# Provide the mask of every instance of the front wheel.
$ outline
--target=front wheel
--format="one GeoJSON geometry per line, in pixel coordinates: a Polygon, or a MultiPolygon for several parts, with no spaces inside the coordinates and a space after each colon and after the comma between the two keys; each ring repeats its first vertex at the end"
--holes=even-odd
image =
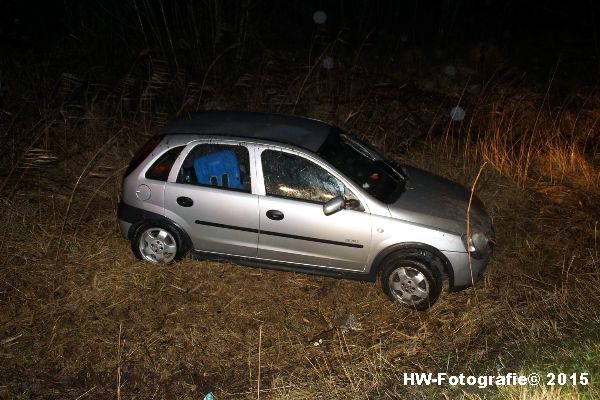
{"type": "Polygon", "coordinates": [[[187,251],[184,241],[181,234],[178,229],[168,224],[160,222],[147,222],[139,226],[135,233],[131,244],[133,253],[138,259],[152,263],[169,263],[178,261],[182,259],[187,251]]]}
{"type": "Polygon", "coordinates": [[[441,292],[442,286],[442,279],[439,270],[434,266],[429,266],[428,263],[420,258],[407,258],[401,255],[391,257],[384,262],[381,280],[383,291],[394,301],[402,305],[422,311],[427,309],[436,302],[441,292]]]}

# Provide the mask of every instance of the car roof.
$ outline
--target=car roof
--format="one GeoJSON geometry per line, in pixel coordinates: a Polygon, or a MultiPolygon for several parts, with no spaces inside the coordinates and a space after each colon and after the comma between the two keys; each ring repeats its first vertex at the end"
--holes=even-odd
{"type": "Polygon", "coordinates": [[[161,131],[161,135],[180,134],[198,134],[216,136],[233,136],[237,137],[267,140],[294,145],[311,151],[316,152],[334,130],[334,126],[318,120],[302,117],[279,114],[256,112],[218,111],[205,111],[207,112],[188,113],[184,116],[168,123],[161,131]]]}

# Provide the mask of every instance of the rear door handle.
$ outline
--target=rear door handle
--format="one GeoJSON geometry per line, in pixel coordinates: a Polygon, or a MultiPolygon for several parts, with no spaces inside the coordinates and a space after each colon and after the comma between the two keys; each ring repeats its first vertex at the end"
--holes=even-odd
{"type": "Polygon", "coordinates": [[[269,210],[266,212],[266,216],[270,219],[275,220],[281,220],[284,218],[284,214],[280,211],[278,210],[269,210]]]}
{"type": "Polygon", "coordinates": [[[179,205],[183,207],[190,207],[193,205],[193,201],[191,198],[187,197],[178,197],[176,200],[179,205]]]}

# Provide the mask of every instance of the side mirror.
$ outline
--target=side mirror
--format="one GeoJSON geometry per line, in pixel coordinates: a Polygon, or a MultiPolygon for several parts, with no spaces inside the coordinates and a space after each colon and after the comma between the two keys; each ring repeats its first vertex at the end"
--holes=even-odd
{"type": "Polygon", "coordinates": [[[326,216],[333,214],[345,208],[345,200],[341,197],[335,197],[330,200],[323,205],[323,211],[326,216]]]}

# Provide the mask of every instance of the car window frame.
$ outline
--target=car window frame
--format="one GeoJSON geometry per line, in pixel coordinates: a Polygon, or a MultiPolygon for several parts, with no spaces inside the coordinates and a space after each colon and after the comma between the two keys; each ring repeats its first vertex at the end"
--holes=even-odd
{"type": "Polygon", "coordinates": [[[167,182],[185,186],[216,190],[233,192],[242,194],[255,195],[257,194],[258,180],[256,176],[255,151],[253,143],[244,141],[223,139],[207,138],[191,140],[182,151],[174,164],[169,175],[167,182]],[[177,182],[177,177],[183,163],[189,154],[197,145],[217,145],[242,146],[246,148],[248,152],[248,162],[250,182],[250,192],[237,189],[206,185],[197,185],[177,182]]]}
{"type": "Polygon", "coordinates": [[[257,184],[260,196],[269,197],[315,204],[322,205],[325,203],[315,201],[291,197],[267,195],[264,180],[264,175],[262,167],[262,153],[267,150],[281,151],[290,154],[298,156],[312,162],[329,173],[341,182],[352,194],[359,201],[362,206],[363,210],[347,210],[353,211],[369,213],[369,209],[368,204],[364,197],[363,193],[356,188],[349,179],[347,179],[336,169],[328,163],[313,153],[306,152],[299,149],[295,149],[274,145],[259,145],[256,149],[255,165],[257,173],[257,184]]]}

